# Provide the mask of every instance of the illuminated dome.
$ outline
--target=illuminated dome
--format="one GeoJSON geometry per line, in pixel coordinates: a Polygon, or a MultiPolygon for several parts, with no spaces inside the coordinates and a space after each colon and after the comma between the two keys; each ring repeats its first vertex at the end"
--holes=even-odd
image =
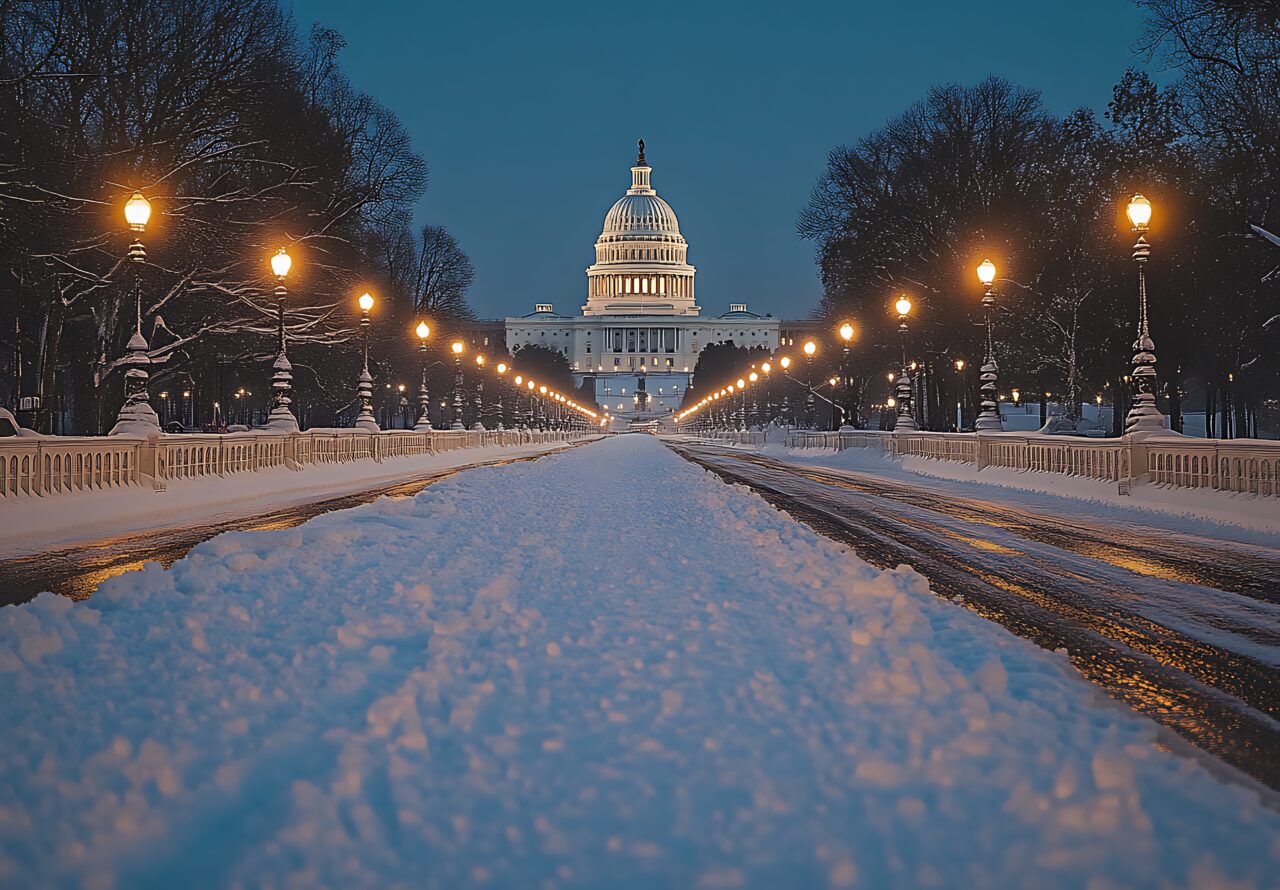
{"type": "Polygon", "coordinates": [[[640,139],[638,157],[632,172],[632,186],[606,213],[602,232],[595,245],[596,262],[588,270],[588,300],[583,309],[584,315],[617,314],[697,315],[699,310],[694,301],[694,268],[686,262],[688,245],[680,233],[678,219],[672,207],[655,192],[651,184],[652,169],[645,160],[644,141],[640,139]]]}

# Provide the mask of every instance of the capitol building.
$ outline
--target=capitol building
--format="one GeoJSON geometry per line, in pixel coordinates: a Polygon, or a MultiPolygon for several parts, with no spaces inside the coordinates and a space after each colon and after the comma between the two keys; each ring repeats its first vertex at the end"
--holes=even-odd
{"type": "Polygon", "coordinates": [[[775,318],[751,313],[745,303],[730,303],[723,314],[705,316],[696,298],[696,268],[688,262],[689,247],[672,206],[654,190],[642,139],[628,190],[606,212],[601,233],[595,243],[595,262],[586,269],[586,299],[578,315],[556,313],[554,303],[537,303],[532,314],[504,319],[506,347],[512,354],[522,346],[537,344],[559,351],[566,357],[578,386],[594,391],[595,401],[620,420],[662,418],[677,409],[688,386],[701,348],[726,341],[745,347],[763,346],[772,351],[787,343],[788,327],[775,318]]]}

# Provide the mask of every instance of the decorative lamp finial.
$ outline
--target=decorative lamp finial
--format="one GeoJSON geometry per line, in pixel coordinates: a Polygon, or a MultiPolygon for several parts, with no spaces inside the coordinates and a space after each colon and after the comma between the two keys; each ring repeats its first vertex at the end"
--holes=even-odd
{"type": "Polygon", "coordinates": [[[642,137],[638,142],[638,156],[636,166],[640,167],[647,166],[645,155],[645,143],[642,137]]]}

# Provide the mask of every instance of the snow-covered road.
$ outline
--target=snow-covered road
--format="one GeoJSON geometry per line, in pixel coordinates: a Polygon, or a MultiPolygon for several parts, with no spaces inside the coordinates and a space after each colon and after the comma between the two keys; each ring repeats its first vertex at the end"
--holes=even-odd
{"type": "Polygon", "coordinates": [[[1280,871],[1280,816],[1254,790],[1218,782],[1194,758],[1167,753],[1161,729],[1113,704],[1057,657],[931,594],[913,571],[880,572],[747,492],[726,485],[646,436],[622,436],[529,463],[468,471],[410,498],[384,500],[280,531],[229,533],[200,545],[166,571],[157,566],[111,579],[83,604],[50,595],[0,611],[0,745],[0,885],[226,886],[911,886],[1015,887],[1269,886],[1280,871]]]}

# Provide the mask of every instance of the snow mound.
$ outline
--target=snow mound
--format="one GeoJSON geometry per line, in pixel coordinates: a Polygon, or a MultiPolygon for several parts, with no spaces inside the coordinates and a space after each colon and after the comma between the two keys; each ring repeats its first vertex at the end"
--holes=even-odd
{"type": "Polygon", "coordinates": [[[468,471],[410,498],[384,500],[285,530],[226,534],[202,544],[167,571],[155,566],[107,580],[91,600],[76,605],[50,595],[0,611],[0,745],[0,884],[115,886],[865,886],[1081,887],[1266,885],[1280,869],[1280,818],[1247,789],[1218,783],[1195,761],[1161,751],[1158,728],[1114,705],[1053,656],[934,596],[908,567],[882,573],[748,494],[681,460],[650,435],[621,436],[531,463],[468,471]]]}

